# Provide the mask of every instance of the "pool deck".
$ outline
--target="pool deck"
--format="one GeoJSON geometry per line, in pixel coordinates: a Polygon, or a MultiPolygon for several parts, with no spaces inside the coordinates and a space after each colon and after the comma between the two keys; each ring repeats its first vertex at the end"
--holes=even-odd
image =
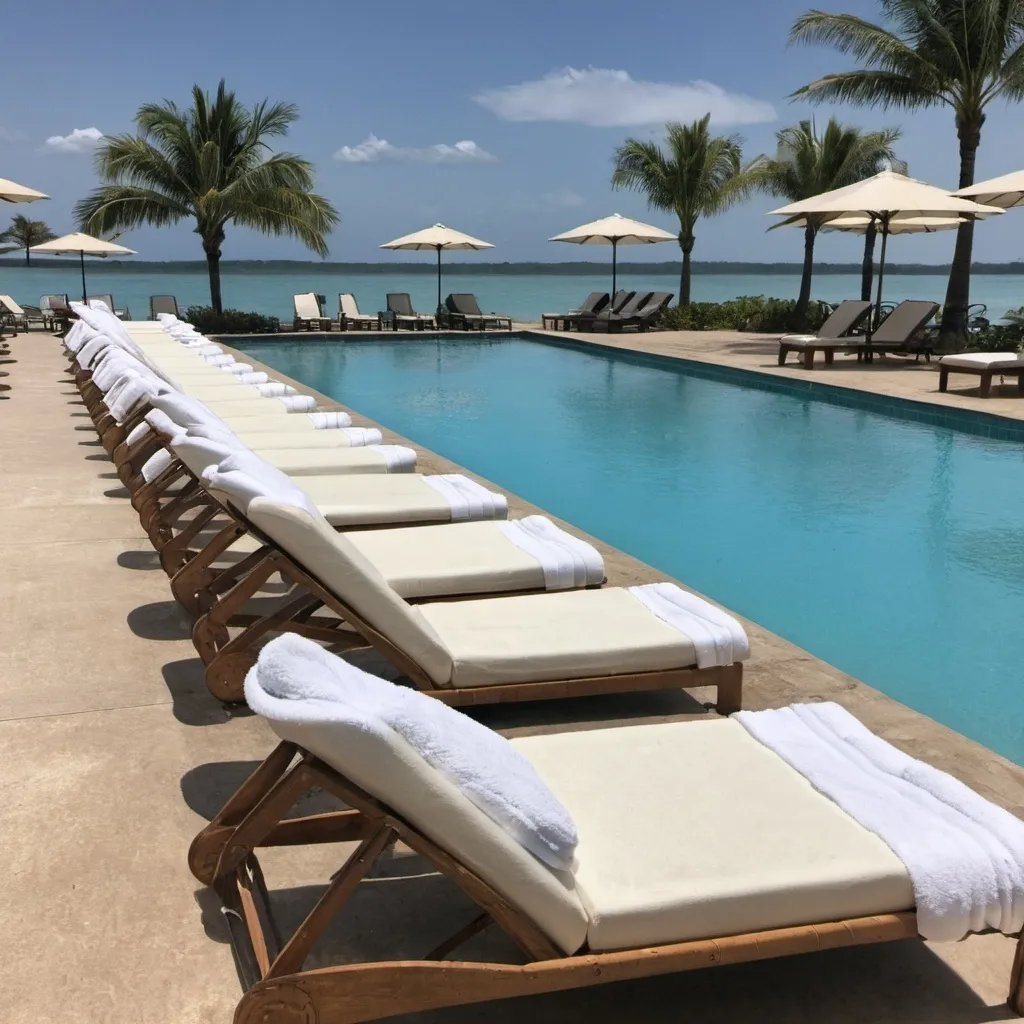
{"type": "MultiPolygon", "coordinates": [[[[65,371],[58,340],[36,333],[14,337],[0,397],[0,468],[4,571],[0,585],[7,626],[0,658],[0,847],[6,867],[0,922],[11,941],[0,983],[4,1024],[201,1024],[230,1021],[240,992],[216,899],[195,883],[184,862],[189,841],[275,741],[263,721],[243,711],[229,712],[206,692],[189,628],[65,371]]],[[[695,1021],[971,1024],[1016,1019],[1004,1005],[1014,941],[1000,936],[975,936],[962,943],[937,947],[909,941],[652,979],[404,1018],[422,1024],[521,1021],[526,1013],[538,1024],[569,1020],[676,1022],[682,1005],[695,1021]]],[[[1018,815],[1024,816],[1024,769],[908,709],[755,625],[749,624],[753,650],[746,676],[746,706],[771,707],[802,699],[835,699],[900,748],[944,768],[1018,815]]],[[[440,880],[414,878],[418,863],[399,856],[385,881],[365,883],[330,946],[345,953],[365,942],[375,955],[415,956],[468,915],[464,899],[440,880]]],[[[685,695],[666,693],[483,710],[484,722],[511,731],[583,728],[705,713],[685,695]]],[[[307,908],[320,891],[312,887],[340,864],[341,852],[285,850],[267,858],[270,883],[290,909],[307,908]]],[[[599,541],[613,585],[664,579],[663,575],[599,541]]],[[[453,471],[454,465],[416,446],[423,472],[453,471]]],[[[650,335],[641,343],[683,347],[687,340],[650,335]]],[[[476,949],[499,948],[500,937],[487,934],[476,949]]],[[[513,515],[536,510],[513,496],[513,515]]]]}
{"type": "Polygon", "coordinates": [[[779,335],[716,331],[673,331],[617,334],[543,331],[536,325],[516,325],[526,330],[560,339],[600,345],[622,350],[688,360],[754,372],[786,380],[802,381],[924,403],[943,408],[975,411],[1024,422],[1024,395],[1018,393],[1015,375],[1008,376],[1003,384],[994,378],[990,398],[982,399],[979,394],[979,377],[972,375],[949,375],[949,392],[938,392],[938,362],[896,357],[878,357],[870,364],[858,362],[855,356],[837,352],[833,364],[826,368],[819,353],[812,371],[798,363],[796,353],[790,353],[785,366],[777,365],[779,335]]]}

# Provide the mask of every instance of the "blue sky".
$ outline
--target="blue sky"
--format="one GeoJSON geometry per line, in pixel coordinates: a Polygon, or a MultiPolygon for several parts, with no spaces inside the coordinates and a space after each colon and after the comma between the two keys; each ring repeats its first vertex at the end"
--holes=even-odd
{"type": "MultiPolygon", "coordinates": [[[[102,0],[90,9],[88,34],[98,45],[60,45],[58,60],[40,54],[39,8],[23,4],[6,11],[0,139],[0,175],[40,189],[54,197],[30,209],[60,233],[72,230],[71,207],[96,184],[92,163],[94,135],[129,131],[138,104],[168,98],[185,103],[194,81],[212,90],[222,75],[247,104],[266,97],[297,103],[302,117],[282,146],[315,162],[318,189],[340,209],[344,220],[331,238],[331,259],[358,261],[400,259],[377,249],[380,243],[438,220],[496,243],[486,259],[501,260],[602,259],[600,249],[546,243],[547,236],[616,210],[674,228],[671,218],[647,211],[641,197],[610,190],[611,154],[625,136],[653,137],[665,119],[691,120],[710,109],[719,130],[743,135],[746,157],[774,149],[774,131],[813,112],[823,121],[832,110],[790,103],[786,94],[820,74],[843,66],[843,59],[825,47],[786,49],[787,30],[808,0],[721,0],[710,5],[664,0],[518,0],[514,5],[482,0],[405,0],[352,4],[323,0],[225,2],[182,0],[150,22],[137,2],[102,0]]],[[[843,120],[869,127],[901,126],[900,150],[914,176],[952,188],[957,176],[957,141],[948,109],[909,114],[862,109],[835,110],[843,120]]],[[[757,199],[697,227],[696,259],[797,261],[802,253],[799,231],[765,232],[772,200],[757,199]]],[[[997,105],[991,109],[979,158],[979,179],[1024,166],[1021,110],[997,105]]],[[[186,226],[135,231],[123,239],[147,259],[202,258],[197,238],[186,226]]],[[[1019,211],[979,226],[975,254],[980,261],[1024,258],[1019,211]]],[[[225,258],[305,258],[301,245],[230,228],[225,258]]],[[[890,252],[895,260],[941,262],[951,257],[952,232],[893,239],[890,252]]],[[[818,243],[822,260],[857,260],[858,239],[832,234],[818,243]]],[[[72,27],[84,17],[79,0],[49,0],[46,22],[72,27]]],[[[875,17],[875,0],[816,0],[820,6],[875,17]]],[[[625,259],[676,259],[679,251],[668,245],[631,248],[625,259]]]]}

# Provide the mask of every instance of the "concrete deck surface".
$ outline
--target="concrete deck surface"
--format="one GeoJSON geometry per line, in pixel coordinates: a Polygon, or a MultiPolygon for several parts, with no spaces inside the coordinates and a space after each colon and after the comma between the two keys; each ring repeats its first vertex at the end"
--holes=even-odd
{"type": "MultiPolygon", "coordinates": [[[[8,937],[7,963],[0,973],[0,1004],[5,1024],[190,1024],[230,1021],[240,991],[217,901],[195,883],[184,861],[189,841],[275,741],[263,722],[243,711],[230,712],[208,695],[189,637],[190,622],[171,599],[166,581],[66,374],[57,340],[32,333],[13,339],[8,392],[0,392],[0,542],[5,568],[0,583],[6,630],[0,653],[0,848],[6,868],[0,903],[0,927],[8,937]]],[[[903,942],[418,1015],[417,1022],[593,1021],[734,1021],[967,1024],[1013,1019],[1004,1003],[1014,942],[987,935],[942,948],[903,942]]],[[[896,744],[945,768],[1016,813],[1024,815],[1024,770],[895,703],[771,634],[751,625],[754,654],[748,668],[748,707],[772,706],[800,698],[835,698],[896,744]]],[[[462,895],[439,877],[417,878],[424,865],[399,855],[382,877],[369,880],[314,959],[320,965],[334,957],[416,956],[470,917],[462,895]]],[[[572,728],[702,712],[688,697],[666,694],[486,711],[484,721],[514,730],[572,728]]],[[[268,879],[287,920],[308,908],[347,850],[285,850],[266,857],[268,879]]],[[[602,545],[613,583],[660,578],[652,569],[602,545]]],[[[496,955],[505,942],[489,932],[474,947],[476,955],[496,955]]],[[[445,461],[423,453],[424,472],[450,468],[445,461]]]]}

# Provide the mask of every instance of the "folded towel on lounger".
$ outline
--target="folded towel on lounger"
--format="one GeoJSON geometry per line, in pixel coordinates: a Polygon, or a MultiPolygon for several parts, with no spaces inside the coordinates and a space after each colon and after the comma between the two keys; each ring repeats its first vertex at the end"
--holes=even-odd
{"type": "Polygon", "coordinates": [[[441,702],[407,687],[399,686],[363,672],[309,640],[293,634],[285,634],[266,644],[245,680],[245,697],[250,708],[273,722],[308,724],[336,729],[338,742],[343,743],[346,729],[371,734],[387,741],[392,731],[402,737],[424,761],[458,787],[466,798],[535,856],[557,870],[570,868],[578,839],[572,818],[527,760],[505,738],[441,702]]]}
{"type": "Polygon", "coordinates": [[[839,705],[829,702],[757,712],[738,712],[732,716],[757,739],[797,770],[816,788],[867,829],[880,837],[905,864],[914,889],[919,933],[927,939],[956,941],[969,932],[992,928],[1011,935],[1024,928],[1024,822],[978,795],[953,777],[906,755],[875,735],[839,705]]]}
{"type": "Polygon", "coordinates": [[[450,504],[452,521],[504,518],[507,513],[507,499],[503,494],[491,492],[462,474],[443,474],[422,477],[423,482],[443,496],[450,504]]]}
{"type": "Polygon", "coordinates": [[[673,584],[665,582],[631,587],[630,592],[661,620],[685,634],[693,644],[699,668],[727,665],[744,660],[749,654],[749,642],[741,625],[732,616],[673,584]]]}
{"type": "Polygon", "coordinates": [[[537,559],[543,570],[546,590],[556,590],[599,585],[604,579],[603,559],[593,546],[561,529],[545,517],[536,515],[499,523],[498,527],[511,542],[537,559]]]}

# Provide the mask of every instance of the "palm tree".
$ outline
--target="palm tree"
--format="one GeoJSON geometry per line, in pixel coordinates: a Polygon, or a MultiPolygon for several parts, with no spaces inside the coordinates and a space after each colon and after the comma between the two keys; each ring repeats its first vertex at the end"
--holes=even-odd
{"type": "Polygon", "coordinates": [[[140,106],[135,118],[138,134],[105,137],[96,153],[96,166],[105,184],[77,204],[75,213],[84,230],[96,233],[147,225],[162,226],[193,218],[207,259],[212,305],[218,313],[222,310],[219,266],[226,225],[230,222],[267,234],[295,236],[319,256],[327,255],[326,235],[340,217],[327,199],[313,193],[313,165],[291,153],[269,153],[268,139],[284,136],[299,114],[295,105],[263,101],[248,111],[221,82],[213,100],[197,85],[192,88],[192,107],[184,111],[171,101],[140,106]]]}
{"type": "Polygon", "coordinates": [[[26,266],[30,266],[30,247],[54,239],[56,236],[44,221],[34,221],[23,215],[18,214],[13,217],[9,228],[0,235],[0,242],[16,243],[17,248],[25,248],[25,260],[26,266]]]}
{"type": "MultiPolygon", "coordinates": [[[[880,0],[887,27],[853,16],[811,10],[796,20],[789,36],[792,42],[829,44],[858,61],[858,69],[826,75],[793,93],[815,102],[834,101],[913,110],[945,104],[953,111],[959,142],[960,161],[959,188],[974,184],[975,160],[988,104],[998,98],[1018,100],[1024,97],[1024,0],[880,0]]],[[[970,220],[959,226],[942,319],[943,336],[952,342],[966,339],[974,224],[970,220]]]]}
{"type": "MultiPolygon", "coordinates": [[[[806,120],[777,132],[778,151],[774,158],[762,157],[754,164],[750,172],[754,186],[770,195],[793,202],[812,197],[824,192],[852,184],[876,172],[883,163],[896,160],[892,147],[900,133],[894,128],[864,133],[856,127],[843,125],[833,116],[820,136],[813,121],[806,120]]],[[[804,225],[804,257],[800,290],[795,311],[796,318],[804,317],[810,300],[814,247],[817,234],[826,218],[822,215],[807,215],[804,225]]]]}
{"type": "Polygon", "coordinates": [[[667,154],[656,143],[629,138],[616,151],[612,183],[614,188],[628,188],[645,194],[650,208],[676,213],[680,226],[678,239],[682,254],[679,297],[679,306],[690,305],[691,257],[695,242],[694,228],[698,218],[722,213],[749,191],[745,169],[741,165],[741,138],[737,136],[712,136],[709,131],[710,114],[688,125],[671,122],[666,125],[667,154]]]}

